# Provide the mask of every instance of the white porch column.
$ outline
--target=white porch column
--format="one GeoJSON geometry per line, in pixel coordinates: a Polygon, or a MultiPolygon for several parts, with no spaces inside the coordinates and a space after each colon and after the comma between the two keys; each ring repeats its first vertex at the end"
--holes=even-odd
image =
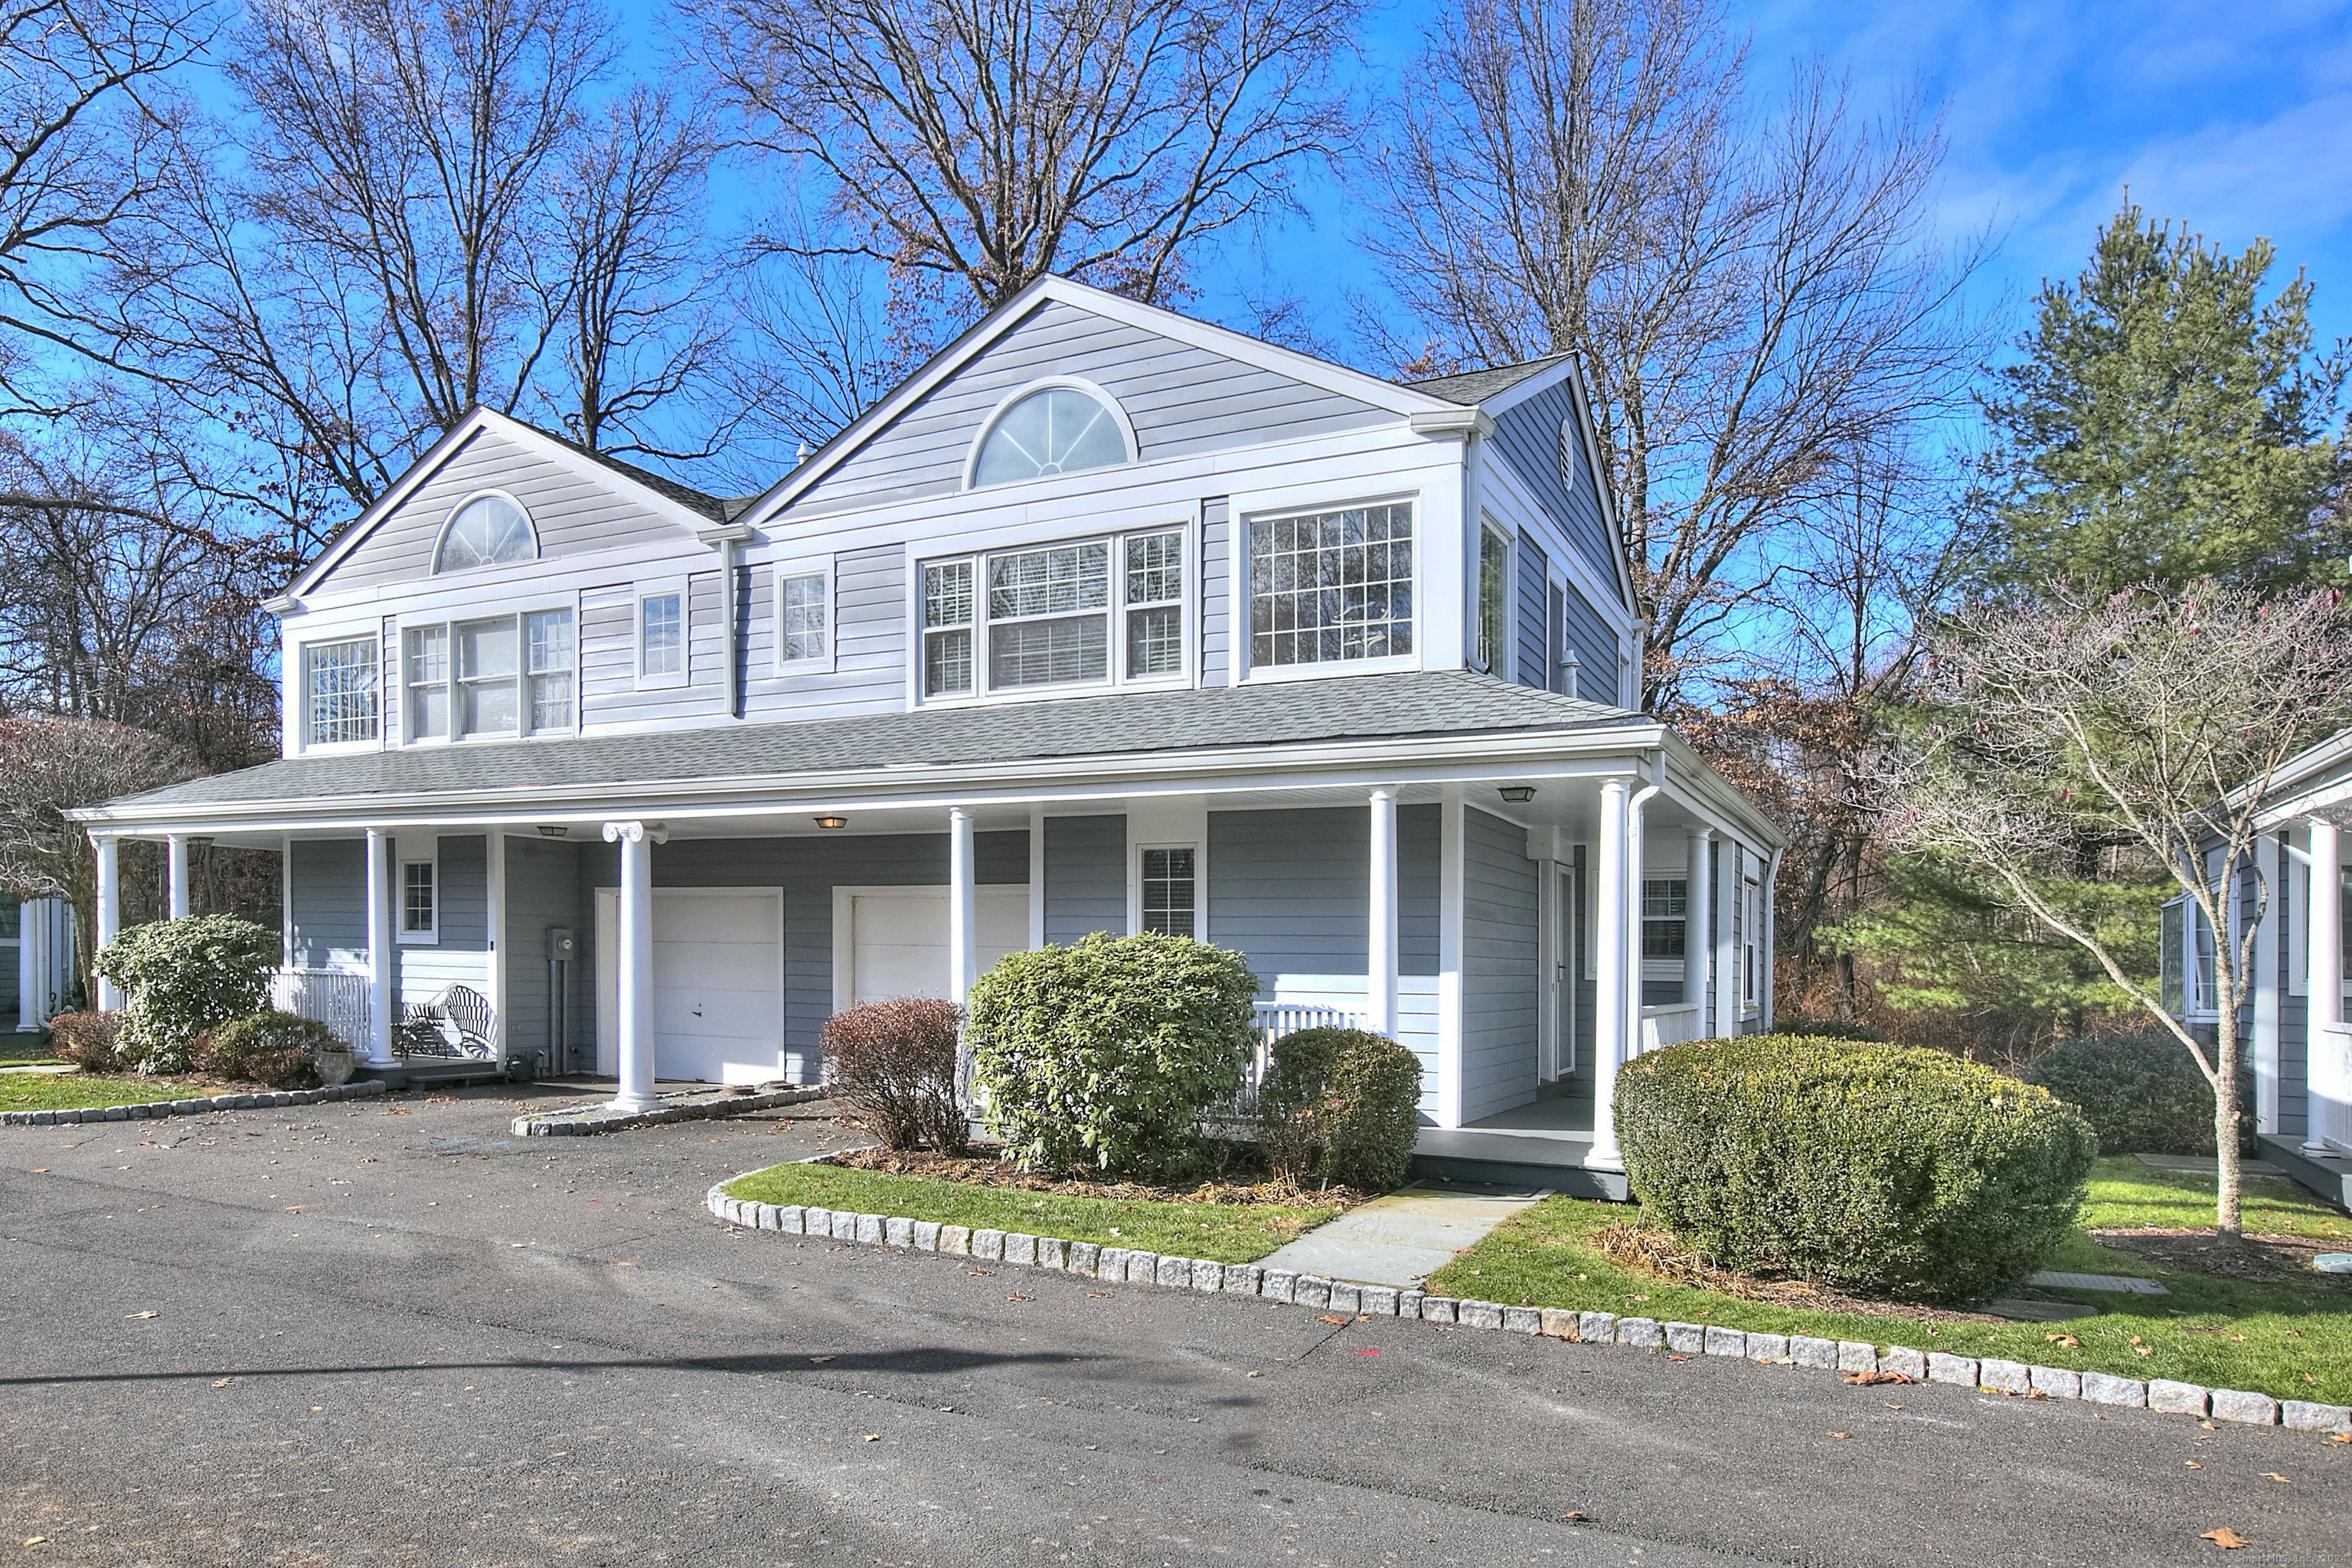
{"type": "Polygon", "coordinates": [[[50,964],[48,936],[50,931],[50,902],[46,900],[26,900],[19,905],[18,1029],[35,1030],[47,1021],[41,1015],[47,994],[50,964]]]}
{"type": "Polygon", "coordinates": [[[1614,1080],[1618,1068],[1629,1056],[1625,1036],[1627,965],[1626,959],[1627,784],[1622,780],[1610,779],[1601,787],[1595,872],[1594,1116],[1593,1140],[1587,1164],[1622,1172],[1622,1163],[1613,1126],[1614,1080]]]}
{"type": "MultiPolygon", "coordinates": [[[[2340,835],[2336,823],[2315,817],[2310,820],[2310,864],[2308,918],[2306,1046],[2307,1122],[2304,1148],[2324,1152],[2347,1092],[2338,1068],[2346,1048],[2343,1037],[2329,1029],[2341,1021],[2343,979],[2341,956],[2340,835]]],[[[2184,943],[2184,965],[2196,963],[2194,940],[2184,943]]]]}
{"type": "Polygon", "coordinates": [[[1711,945],[1708,931],[1712,907],[1710,866],[1711,829],[1701,827],[1687,830],[1685,868],[1686,900],[1684,1001],[1694,1010],[1694,1038],[1707,1038],[1706,1016],[1709,985],[1711,945]]]}
{"type": "Polygon", "coordinates": [[[1739,1034],[1742,1012],[1740,933],[1738,928],[1743,899],[1746,851],[1738,842],[1727,839],[1721,847],[1715,880],[1718,913],[1714,952],[1715,1033],[1721,1037],[1739,1034]]]}
{"type": "Polygon", "coordinates": [[[394,925],[388,858],[391,846],[390,836],[380,828],[370,828],[365,838],[371,1060],[386,1066],[394,1062],[394,925]]]}
{"type": "MultiPolygon", "coordinates": [[[[95,838],[96,867],[94,923],[94,942],[100,952],[111,944],[120,931],[120,878],[117,838],[110,834],[95,838]]],[[[101,977],[97,982],[96,1007],[106,1012],[119,1009],[123,1002],[118,985],[101,977]]]]}
{"type": "Polygon", "coordinates": [[[188,917],[192,908],[189,859],[189,844],[185,836],[174,834],[168,837],[169,917],[175,920],[188,917]]]}
{"type": "MultiPolygon", "coordinates": [[[[949,991],[959,1006],[968,1005],[969,993],[978,976],[976,879],[973,820],[969,810],[961,806],[950,807],[949,991]]],[[[969,1097],[972,1065],[968,1037],[960,1029],[958,1043],[957,1084],[961,1092],[969,1097]]]]}
{"type": "Polygon", "coordinates": [[[2254,1113],[2259,1132],[2275,1134],[2277,1128],[2281,1005],[2284,984],[2281,937],[2288,911],[2282,873],[2286,861],[2280,836],[2266,834],[2254,840],[2255,868],[2265,894],[2264,916],[2255,932],[2251,1050],[2255,1084],[2254,1113]]]}
{"type": "Polygon", "coordinates": [[[605,841],[619,843],[621,858],[617,942],[617,994],[618,1089],[613,1104],[623,1110],[656,1108],[654,1014],[651,852],[656,835],[650,825],[636,821],[607,822],[602,829],[605,841]]]}
{"type": "Polygon", "coordinates": [[[1399,889],[1396,789],[1384,787],[1371,791],[1370,798],[1370,908],[1368,936],[1368,1014],[1366,1026],[1371,1033],[1394,1038],[1397,1028],[1399,952],[1399,889]]]}
{"type": "Polygon", "coordinates": [[[1760,933],[1759,943],[1759,1030],[1768,1035],[1774,1029],[1777,924],[1776,896],[1777,875],[1785,852],[1777,848],[1771,855],[1760,889],[1758,919],[1760,933]]]}

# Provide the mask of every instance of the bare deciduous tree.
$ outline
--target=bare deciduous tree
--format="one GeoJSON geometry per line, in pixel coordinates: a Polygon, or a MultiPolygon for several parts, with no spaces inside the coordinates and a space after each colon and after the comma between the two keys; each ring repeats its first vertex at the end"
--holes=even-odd
{"type": "Polygon", "coordinates": [[[163,79],[202,47],[213,26],[208,0],[9,0],[0,5],[0,387],[14,412],[60,413],[60,400],[42,371],[53,353],[89,368],[136,364],[118,311],[86,289],[121,229],[152,200],[161,175],[173,111],[163,79]]]}
{"type": "Polygon", "coordinates": [[[83,994],[91,995],[89,959],[95,952],[95,852],[86,830],[63,816],[68,810],[197,776],[205,771],[189,753],[157,735],[102,721],[47,716],[0,720],[0,889],[17,898],[61,898],[72,903],[76,925],[76,957],[83,994]]]}
{"type": "Polygon", "coordinates": [[[1287,202],[1300,165],[1339,148],[1349,120],[1328,68],[1349,38],[1360,0],[1107,0],[1075,6],[1037,0],[724,0],[706,19],[703,62],[747,116],[756,142],[820,177],[815,201],[845,231],[834,248],[907,271],[945,276],[954,291],[950,320],[993,306],[1047,272],[1070,275],[1153,301],[1179,291],[1184,256],[1202,237],[1287,202]]]}
{"type": "Polygon", "coordinates": [[[2226,1236],[2240,1233],[2239,1005],[2247,999],[2253,943],[2272,897],[2251,850],[2280,764],[2352,717],[2352,616],[2332,592],[2283,602],[2208,582],[2174,596],[2143,591],[2101,599],[2062,590],[2042,605],[1975,608],[1955,615],[1936,637],[1927,724],[1889,755],[1880,786],[1893,845],[1943,855],[1994,883],[2019,910],[2092,955],[2114,984],[2183,1043],[2212,1087],[2220,1173],[2216,1228],[2226,1236]],[[2213,932],[2236,934],[2215,942],[2216,1024],[2209,1044],[2165,1006],[2152,976],[2126,965],[2087,916],[2052,893],[2084,842],[2129,845],[2162,868],[2213,932]],[[2247,920],[2234,920],[2229,904],[2242,888],[2250,890],[2247,920]]]}
{"type": "Polygon", "coordinates": [[[1888,435],[1951,406],[1978,353],[1954,303],[1975,254],[1947,257],[1930,243],[1930,200],[1942,142],[1909,107],[1868,123],[1819,67],[1802,71],[1777,110],[1759,110],[1718,0],[1457,0],[1429,27],[1413,84],[1386,117],[1381,210],[1366,237],[1425,337],[1389,340],[1397,360],[1421,374],[1575,352],[1593,376],[1594,411],[1650,639],[1644,700],[1667,703],[1709,668],[1722,637],[1770,583],[1766,541],[1841,503],[1851,452],[1888,447],[1888,435]]]}

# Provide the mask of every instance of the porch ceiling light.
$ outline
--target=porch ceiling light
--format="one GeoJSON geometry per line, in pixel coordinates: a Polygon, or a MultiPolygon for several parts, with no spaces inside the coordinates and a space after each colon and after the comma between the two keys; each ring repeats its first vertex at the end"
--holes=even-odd
{"type": "Polygon", "coordinates": [[[828,814],[816,816],[814,820],[817,827],[823,830],[835,830],[846,827],[846,817],[836,815],[828,814]]]}
{"type": "Polygon", "coordinates": [[[1525,804],[1532,801],[1537,792],[1534,786],[1525,785],[1500,786],[1498,793],[1504,801],[1515,804],[1525,804]]]}
{"type": "Polygon", "coordinates": [[[537,831],[542,837],[553,839],[566,837],[569,830],[565,825],[538,825],[537,831]]]}

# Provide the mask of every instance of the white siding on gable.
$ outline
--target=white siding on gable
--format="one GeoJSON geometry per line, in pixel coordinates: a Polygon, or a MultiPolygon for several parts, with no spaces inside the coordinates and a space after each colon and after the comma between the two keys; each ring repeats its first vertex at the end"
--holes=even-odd
{"type": "MultiPolygon", "coordinates": [[[[832,557],[834,592],[828,632],[832,668],[775,676],[775,569],[765,563],[751,569],[745,716],[751,720],[833,717],[903,709],[906,705],[906,653],[908,620],[907,550],[903,545],[889,544],[844,551],[832,557]]],[[[820,561],[822,557],[782,556],[797,565],[820,561]]]]}
{"type": "Polygon", "coordinates": [[[1219,496],[1203,503],[1201,555],[1201,684],[1209,687],[1226,686],[1231,667],[1231,606],[1234,533],[1229,499],[1219,496]]]}
{"type": "Polygon", "coordinates": [[[674,521],[654,514],[621,477],[583,473],[490,430],[480,430],[448,458],[313,588],[313,598],[421,583],[431,576],[432,553],[441,528],[454,509],[469,495],[488,488],[514,496],[529,512],[538,535],[541,559],[691,539],[674,521]]]}
{"type": "Polygon", "coordinates": [[[639,594],[677,585],[680,579],[651,576],[635,582],[603,584],[582,590],[577,643],[583,721],[588,726],[699,718],[716,721],[727,716],[726,649],[721,625],[720,579],[717,571],[701,571],[683,578],[688,608],[688,682],[641,687],[638,676],[637,619],[639,594]]]}
{"type": "Polygon", "coordinates": [[[795,519],[844,507],[960,491],[971,445],[986,419],[1006,395],[1034,380],[1058,374],[1089,380],[1118,400],[1135,429],[1143,461],[1391,423],[1398,416],[1160,334],[1118,322],[1059,300],[1047,300],[882,430],[793,504],[785,515],[795,519]]]}

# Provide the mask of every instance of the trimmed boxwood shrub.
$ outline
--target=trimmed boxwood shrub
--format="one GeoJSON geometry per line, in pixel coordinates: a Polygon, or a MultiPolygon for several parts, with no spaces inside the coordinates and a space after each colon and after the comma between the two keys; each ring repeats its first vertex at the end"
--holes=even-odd
{"type": "Polygon", "coordinates": [[[1294,1178],[1318,1177],[1361,1190],[1381,1191],[1402,1184],[1409,1177],[1417,1136],[1422,1067],[1412,1050],[1379,1034],[1340,1027],[1317,1027],[1294,1032],[1275,1042],[1258,1100],[1265,1146],[1276,1170],[1294,1178]]]}
{"type": "Polygon", "coordinates": [[[1195,1125],[1204,1111],[1238,1095],[1253,1045],[1253,1005],[1258,984],[1241,955],[1191,939],[1155,933],[1114,937],[1097,933],[1070,945],[1052,945],[1003,957],[974,984],[969,999],[967,1036],[986,1122],[1009,1154],[1031,1168],[1058,1171],[1083,1168],[1112,1174],[1182,1173],[1194,1166],[1200,1147],[1195,1125]]]}
{"type": "Polygon", "coordinates": [[[1616,1123],[1631,1187],[1649,1214],[1712,1263],[1739,1270],[1779,1270],[1866,1293],[1937,1301],[1979,1300],[2023,1279],[2057,1247],[2073,1224],[2098,1145],[2088,1121],[2046,1090],[1935,1050],[1785,1036],[1764,1036],[1672,1046],[1630,1062],[1617,1078],[1616,1123]]]}
{"type": "Polygon", "coordinates": [[[282,953],[280,933],[235,917],[201,915],[132,927],[95,956],[92,968],[127,991],[120,1047],[123,1059],[136,1062],[142,1072],[165,1073],[190,1071],[197,1037],[221,1025],[260,1012],[268,1004],[269,979],[282,953]]]}
{"type": "MultiPolygon", "coordinates": [[[[2102,1150],[2110,1152],[2211,1154],[2215,1152],[2214,1093],[2185,1046],[2169,1034],[2133,1033],[2078,1037],[2060,1042],[2031,1061],[2021,1076],[2083,1110],[2096,1132],[2102,1150]]],[[[2251,1153],[2256,1147],[2252,1064],[2242,1062],[2240,1077],[2241,1148],[2251,1153]]]]}
{"type": "Polygon", "coordinates": [[[341,1041],[322,1021],[284,1012],[266,1011],[235,1020],[206,1036],[196,1065],[223,1078],[260,1083],[271,1089],[306,1089],[319,1086],[318,1058],[322,1051],[344,1049],[341,1041]]]}
{"type": "Polygon", "coordinates": [[[963,1010],[946,999],[900,998],[858,1005],[831,1016],[820,1036],[827,1080],[890,1150],[911,1150],[928,1145],[948,1154],[963,1153],[968,1142],[968,1121],[957,1096],[958,1028],[963,1010]]]}

